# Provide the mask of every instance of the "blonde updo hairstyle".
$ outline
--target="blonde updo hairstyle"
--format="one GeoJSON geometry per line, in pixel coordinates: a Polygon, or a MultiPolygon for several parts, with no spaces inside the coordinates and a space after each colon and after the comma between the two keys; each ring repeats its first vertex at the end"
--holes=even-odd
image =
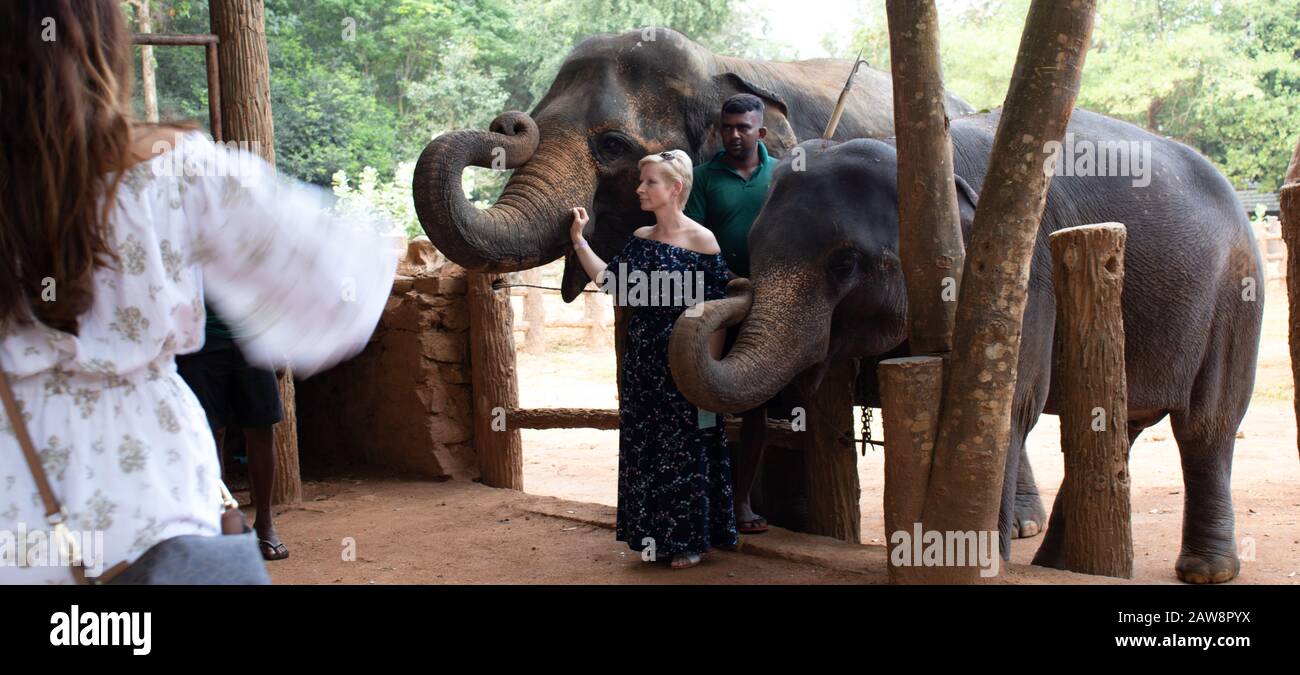
{"type": "Polygon", "coordinates": [[[638,162],[638,169],[642,169],[647,165],[657,165],[661,170],[661,174],[669,180],[680,182],[683,187],[678,200],[678,208],[684,207],[691,190],[693,179],[693,166],[689,155],[681,150],[676,149],[648,155],[638,162]]]}

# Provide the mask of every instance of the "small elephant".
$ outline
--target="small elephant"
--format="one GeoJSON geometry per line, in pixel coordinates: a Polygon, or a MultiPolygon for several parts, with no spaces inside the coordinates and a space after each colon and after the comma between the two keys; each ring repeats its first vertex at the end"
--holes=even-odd
{"type": "MultiPolygon", "coordinates": [[[[1023,443],[1041,413],[1055,414],[1057,392],[1052,389],[1055,306],[1048,235],[1062,227],[1115,221],[1127,225],[1123,298],[1129,441],[1169,414],[1181,455],[1185,486],[1182,548],[1175,567],[1178,578],[1191,583],[1224,582],[1239,574],[1230,483],[1235,434],[1251,398],[1262,318],[1264,271],[1250,224],[1232,186],[1204,157],[1184,145],[1099,114],[1076,109],[1066,132],[1074,148],[1096,149],[1095,158],[1119,145],[1144,155],[1148,175],[1132,176],[1112,165],[1108,175],[1076,175],[1091,172],[1058,170],[1052,179],[1032,259],[999,524],[1003,558],[1008,558],[1017,515],[1017,477],[1025,480],[1023,443]]],[[[749,234],[752,281],[732,281],[732,298],[705,303],[702,315],[680,319],[674,330],[670,364],[677,384],[690,401],[712,411],[741,411],[767,399],[801,373],[815,381],[830,359],[860,357],[872,372],[880,359],[907,354],[907,293],[898,255],[897,156],[893,141],[855,140],[842,143],[808,142],[804,170],[793,171],[788,160],[778,164],[769,198],[749,234]],[[744,317],[735,348],[720,361],[710,358],[701,338],[717,327],[744,317]]],[[[950,126],[963,234],[967,240],[1001,112],[953,120],[950,126]]],[[[1062,568],[1063,519],[1059,496],[1034,563],[1062,568]]],[[[878,406],[878,390],[866,397],[878,406]]]]}

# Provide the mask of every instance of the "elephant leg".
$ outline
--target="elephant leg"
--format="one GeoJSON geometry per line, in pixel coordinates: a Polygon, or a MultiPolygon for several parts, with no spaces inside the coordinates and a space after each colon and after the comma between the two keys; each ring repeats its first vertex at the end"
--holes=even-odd
{"type": "Polygon", "coordinates": [[[1024,434],[1028,433],[1019,422],[1020,415],[1011,418],[1011,444],[1006,451],[1006,463],[1005,472],[1002,476],[1002,505],[997,514],[997,547],[1005,561],[1011,560],[1011,543],[1017,530],[1015,523],[1015,497],[1017,493],[1018,476],[1021,471],[1021,458],[1023,458],[1024,434]]]}
{"type": "Polygon", "coordinates": [[[1181,552],[1174,567],[1178,578],[1187,583],[1221,583],[1235,578],[1241,569],[1235,545],[1234,518],[1230,483],[1236,424],[1222,425],[1190,422],[1186,416],[1176,413],[1172,420],[1172,428],[1180,449],[1185,490],[1181,552]]]}
{"type": "Polygon", "coordinates": [[[1021,443],[1019,466],[1017,474],[1014,514],[1011,536],[1015,538],[1028,538],[1036,536],[1045,528],[1047,517],[1033,474],[1027,454],[1027,436],[1021,443]]]}

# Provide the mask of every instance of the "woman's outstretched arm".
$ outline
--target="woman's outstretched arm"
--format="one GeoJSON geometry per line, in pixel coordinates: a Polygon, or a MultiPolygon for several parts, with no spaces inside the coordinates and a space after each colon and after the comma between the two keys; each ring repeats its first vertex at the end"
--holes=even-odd
{"type": "Polygon", "coordinates": [[[607,265],[591,248],[583,236],[582,230],[590,219],[584,207],[576,207],[572,209],[574,217],[571,227],[571,240],[577,257],[589,278],[600,284],[599,275],[606,269],[607,265]]]}

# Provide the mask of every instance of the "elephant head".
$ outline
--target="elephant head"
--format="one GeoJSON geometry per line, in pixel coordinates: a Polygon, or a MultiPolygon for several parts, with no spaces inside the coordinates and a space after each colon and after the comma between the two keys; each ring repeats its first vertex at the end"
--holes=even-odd
{"type": "MultiPolygon", "coordinates": [[[[736,93],[751,93],[764,99],[768,152],[780,158],[802,138],[819,136],[853,63],[826,59],[792,63],[756,62],[717,55],[669,29],[647,29],[618,35],[599,35],[585,40],[568,55],[547,94],[530,114],[509,111],[498,117],[487,131],[464,130],[441,135],[428,145],[418,161],[413,184],[414,201],[421,224],[435,246],[460,265],[478,271],[512,271],[544,264],[569,251],[570,208],[585,206],[593,218],[587,233],[597,254],[606,260],[619,250],[635,228],[652,223],[652,215],[641,211],[634,192],[638,181],[637,161],[645,155],[673,148],[687,150],[698,164],[720,149],[716,129],[722,102],[736,93]],[[464,198],[460,176],[467,165],[517,169],[497,202],[487,210],[478,210],[464,198]]],[[[887,74],[863,67],[838,130],[837,139],[892,134],[892,92],[887,74]]],[[[571,258],[565,272],[564,299],[570,302],[590,280],[571,258]]],[[[970,108],[949,97],[954,114],[970,108]]]]}
{"type": "MultiPolygon", "coordinates": [[[[801,144],[802,167],[787,159],[777,165],[769,197],[750,231],[751,279],[731,281],[728,299],[703,303],[695,316],[683,315],[675,325],[669,346],[672,375],[683,394],[694,404],[718,412],[742,412],[762,404],[802,374],[805,391],[815,389],[827,363],[832,359],[879,356],[900,347],[907,339],[907,291],[898,253],[897,155],[894,146],[882,141],[862,139],[839,143],[816,140],[801,144]],[[716,328],[741,324],[733,349],[719,361],[710,357],[707,339],[716,328]]],[[[964,179],[956,179],[963,230],[969,232],[977,196],[964,179]]]]}

